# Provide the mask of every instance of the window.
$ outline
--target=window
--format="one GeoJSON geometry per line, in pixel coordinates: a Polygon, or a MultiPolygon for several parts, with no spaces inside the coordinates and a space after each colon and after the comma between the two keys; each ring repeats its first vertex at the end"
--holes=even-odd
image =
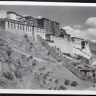
{"type": "Polygon", "coordinates": [[[29,27],[29,32],[30,30],[30,25],[29,27]]]}
{"type": "Polygon", "coordinates": [[[28,27],[28,32],[29,30],[29,25],[28,27]]]}
{"type": "Polygon", "coordinates": [[[50,35],[48,34],[46,34],[46,39],[49,40],[50,40],[50,35]]]}
{"type": "Polygon", "coordinates": [[[13,21],[13,27],[14,29],[14,24],[15,24],[13,21]]]}
{"type": "Polygon", "coordinates": [[[19,24],[17,24],[18,26],[18,31],[19,29],[19,24]]]}
{"type": "Polygon", "coordinates": [[[23,31],[24,29],[24,24],[23,26],[23,31]]]}
{"type": "Polygon", "coordinates": [[[16,29],[16,24],[14,22],[14,29],[16,29]]]}
{"type": "Polygon", "coordinates": [[[20,23],[20,31],[22,29],[22,25],[20,23]]]}
{"type": "Polygon", "coordinates": [[[34,29],[33,30],[34,27],[32,25],[31,29],[32,33],[34,29]]]}
{"type": "Polygon", "coordinates": [[[30,29],[30,33],[31,31],[31,26],[29,27],[30,29]]]}
{"type": "Polygon", "coordinates": [[[10,22],[8,20],[8,29],[10,26],[10,22]]]}
{"type": "Polygon", "coordinates": [[[83,41],[82,40],[81,45],[82,49],[86,48],[85,47],[85,42],[83,41]]]}
{"type": "Polygon", "coordinates": [[[13,28],[13,23],[11,21],[11,28],[13,28]]]}
{"type": "Polygon", "coordinates": [[[27,30],[27,25],[26,27],[26,32],[27,30]]]}

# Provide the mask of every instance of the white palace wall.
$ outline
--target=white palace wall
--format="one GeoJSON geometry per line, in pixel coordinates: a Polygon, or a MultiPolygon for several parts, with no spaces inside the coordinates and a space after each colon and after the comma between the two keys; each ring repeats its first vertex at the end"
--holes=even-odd
{"type": "Polygon", "coordinates": [[[10,22],[5,21],[5,31],[11,32],[15,34],[23,35],[27,34],[28,36],[32,37],[32,35],[33,31],[32,26],[27,26],[22,24],[10,22]],[[8,23],[9,23],[9,24],[8,25],[8,23]]]}
{"type": "Polygon", "coordinates": [[[69,41],[67,37],[63,38],[54,36],[51,36],[51,40],[55,42],[51,43],[50,41],[49,45],[52,46],[54,46],[55,48],[55,46],[60,49],[62,53],[67,53],[73,56],[74,56],[73,50],[71,44],[70,39],[69,41]]]}
{"type": "Polygon", "coordinates": [[[27,34],[29,36],[33,38],[37,41],[37,35],[41,36],[43,38],[41,39],[46,39],[45,34],[46,33],[45,30],[37,27],[34,27],[23,24],[18,23],[9,21],[4,21],[5,23],[5,27],[4,25],[5,29],[4,27],[5,31],[10,32],[16,34],[23,35],[27,34]]]}
{"type": "Polygon", "coordinates": [[[81,49],[82,47],[81,48],[81,43],[79,40],[78,43],[73,43],[70,38],[71,37],[69,37],[66,35],[65,34],[64,38],[53,36],[51,36],[51,40],[55,42],[50,42],[49,45],[54,47],[59,48],[62,53],[67,53],[71,55],[72,56],[74,56],[79,55],[84,57],[88,59],[90,59],[92,55],[92,53],[90,51],[89,47],[89,43],[86,44],[84,49],[82,50],[78,50],[81,49]],[[78,49],[78,48],[79,48],[79,49],[78,49]]]}
{"type": "Polygon", "coordinates": [[[82,51],[88,54],[90,57],[91,59],[92,54],[89,47],[89,43],[86,43],[85,47],[82,51]]]}
{"type": "Polygon", "coordinates": [[[73,47],[81,49],[81,40],[77,39],[73,41],[72,40],[72,45],[73,47]]]}
{"type": "Polygon", "coordinates": [[[74,54],[82,56],[88,59],[92,58],[91,57],[91,55],[90,55],[85,52],[79,50],[73,47],[73,50],[74,54]]]}
{"type": "Polygon", "coordinates": [[[34,27],[34,33],[35,41],[38,41],[37,36],[38,34],[41,38],[42,36],[42,39],[46,39],[45,34],[46,33],[45,30],[40,28],[34,27]]]}

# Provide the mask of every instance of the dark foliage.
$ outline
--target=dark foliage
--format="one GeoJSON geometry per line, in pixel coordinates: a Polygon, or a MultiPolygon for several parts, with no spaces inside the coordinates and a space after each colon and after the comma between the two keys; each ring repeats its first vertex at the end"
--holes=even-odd
{"type": "Polygon", "coordinates": [[[70,81],[69,80],[65,80],[64,84],[69,85],[70,83],[70,81]]]}
{"type": "Polygon", "coordinates": [[[74,87],[78,86],[78,83],[76,81],[72,81],[71,84],[71,86],[76,86],[74,87]]]}

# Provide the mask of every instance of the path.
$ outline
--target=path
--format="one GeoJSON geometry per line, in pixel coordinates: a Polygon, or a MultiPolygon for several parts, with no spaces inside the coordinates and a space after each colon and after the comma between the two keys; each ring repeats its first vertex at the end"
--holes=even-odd
{"type": "MultiPolygon", "coordinates": [[[[16,51],[29,57],[32,55],[27,53],[26,52],[21,50],[15,46],[11,44],[9,46],[14,50],[16,51]]],[[[41,62],[47,62],[45,60],[38,58],[34,56],[33,57],[33,58],[41,62]]]]}

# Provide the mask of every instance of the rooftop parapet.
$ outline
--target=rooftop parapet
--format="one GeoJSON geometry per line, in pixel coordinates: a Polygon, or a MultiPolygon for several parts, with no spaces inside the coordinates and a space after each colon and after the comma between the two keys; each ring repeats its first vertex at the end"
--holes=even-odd
{"type": "Polygon", "coordinates": [[[84,39],[76,37],[71,37],[72,42],[73,41],[77,41],[75,40],[79,41],[83,41],[87,43],[88,41],[84,39]]]}
{"type": "Polygon", "coordinates": [[[51,20],[52,19],[45,18],[41,18],[38,20],[45,20],[57,23],[57,24],[61,24],[59,22],[51,20]]]}

